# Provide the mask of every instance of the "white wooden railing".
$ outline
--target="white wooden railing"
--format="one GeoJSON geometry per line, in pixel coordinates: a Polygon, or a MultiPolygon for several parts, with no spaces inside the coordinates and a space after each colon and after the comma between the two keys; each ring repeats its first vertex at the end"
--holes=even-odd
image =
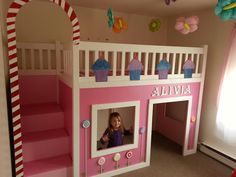
{"type": "Polygon", "coordinates": [[[207,45],[199,48],[195,47],[183,47],[165,46],[143,45],[120,44],[108,43],[81,42],[77,49],[79,52],[79,66],[80,80],[88,81],[89,79],[94,78],[93,73],[91,69],[92,64],[102,55],[111,65],[112,68],[109,74],[109,80],[128,80],[129,78],[127,70],[128,65],[132,58],[137,55],[139,60],[143,63],[144,69],[140,79],[152,79],[157,78],[156,66],[164,57],[171,65],[171,69],[169,73],[168,78],[183,78],[183,66],[184,62],[188,59],[192,60],[196,66],[193,73],[193,78],[201,78],[201,74],[203,73],[203,64],[206,59],[207,45]]]}
{"type": "MultiPolygon", "coordinates": [[[[103,57],[110,63],[111,67],[109,74],[108,80],[129,80],[127,69],[128,65],[135,54],[142,63],[144,67],[141,77],[141,80],[157,79],[156,65],[164,58],[172,65],[168,75],[169,79],[183,78],[183,64],[187,59],[191,59],[195,64],[195,69],[193,73],[193,78],[201,78],[203,71],[205,67],[206,59],[207,46],[199,47],[183,47],[165,46],[143,45],[120,44],[108,43],[85,42],[81,42],[79,46],[73,49],[79,54],[73,60],[79,60],[77,70],[80,81],[94,81],[94,75],[91,69],[93,64],[99,57],[103,57]]],[[[73,54],[72,50],[68,50],[64,49],[63,45],[56,41],[54,44],[42,43],[17,43],[17,51],[20,74],[45,74],[72,75],[72,63],[73,54]]]]}
{"type": "Polygon", "coordinates": [[[71,75],[72,73],[72,52],[73,51],[64,49],[63,45],[57,41],[54,43],[26,43],[18,42],[17,45],[17,55],[18,59],[19,73],[25,75],[36,75],[34,74],[41,75],[48,75],[46,74],[53,75],[66,74],[71,75]]]}

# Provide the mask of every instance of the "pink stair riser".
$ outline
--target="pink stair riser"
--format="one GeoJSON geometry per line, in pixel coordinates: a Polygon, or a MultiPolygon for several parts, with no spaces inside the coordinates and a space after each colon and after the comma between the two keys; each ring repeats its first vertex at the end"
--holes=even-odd
{"type": "Polygon", "coordinates": [[[34,161],[37,160],[65,154],[69,154],[69,137],[63,129],[59,129],[57,130],[52,130],[40,132],[30,133],[23,135],[23,152],[24,162],[34,161]]]}
{"type": "Polygon", "coordinates": [[[40,114],[30,115],[22,115],[22,130],[24,133],[31,132],[41,131],[53,129],[63,128],[64,126],[64,116],[63,112],[55,112],[53,113],[40,114]]]}
{"type": "Polygon", "coordinates": [[[69,155],[62,155],[64,156],[59,156],[35,161],[24,163],[24,171],[25,177],[72,177],[72,161],[69,155]]]}

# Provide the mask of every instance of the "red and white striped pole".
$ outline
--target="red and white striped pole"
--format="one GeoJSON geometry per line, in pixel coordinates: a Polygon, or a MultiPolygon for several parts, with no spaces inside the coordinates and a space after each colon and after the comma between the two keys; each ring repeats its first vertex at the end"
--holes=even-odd
{"type": "MultiPolygon", "coordinates": [[[[12,116],[13,130],[14,152],[15,164],[15,168],[16,177],[24,177],[23,165],[22,142],[21,120],[20,109],[19,83],[18,64],[17,56],[16,37],[16,27],[15,25],[16,21],[16,17],[21,7],[32,0],[15,0],[10,6],[8,10],[7,19],[7,28],[8,50],[9,68],[10,86],[11,98],[12,116]]],[[[65,11],[69,18],[71,22],[73,29],[73,41],[74,45],[78,45],[80,40],[80,33],[79,22],[76,14],[70,5],[64,0],[49,0],[58,5],[65,11]]]]}

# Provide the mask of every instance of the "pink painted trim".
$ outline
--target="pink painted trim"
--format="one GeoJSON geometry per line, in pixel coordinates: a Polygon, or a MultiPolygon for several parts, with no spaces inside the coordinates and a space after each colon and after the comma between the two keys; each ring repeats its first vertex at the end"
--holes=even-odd
{"type": "Polygon", "coordinates": [[[228,43],[225,52],[226,50],[225,56],[223,62],[223,68],[221,74],[221,78],[219,87],[218,91],[217,102],[217,107],[218,107],[220,99],[220,98],[222,87],[223,82],[225,73],[226,71],[226,69],[229,63],[229,54],[232,47],[232,44],[236,37],[236,25],[235,25],[231,33],[229,38],[229,42],[228,43]]]}
{"type": "MultiPolygon", "coordinates": [[[[7,30],[8,46],[9,70],[10,83],[11,99],[12,115],[14,143],[15,166],[16,177],[20,177],[24,176],[23,164],[22,155],[22,137],[20,108],[19,85],[18,62],[17,58],[16,35],[15,22],[16,24],[16,17],[21,7],[28,3],[28,2],[32,0],[15,0],[10,6],[8,10],[7,19],[7,30]]],[[[80,40],[80,31],[79,22],[77,16],[75,12],[69,4],[63,0],[49,0],[58,5],[65,11],[69,18],[71,22],[73,29],[73,41],[75,45],[78,45],[80,40]]]]}

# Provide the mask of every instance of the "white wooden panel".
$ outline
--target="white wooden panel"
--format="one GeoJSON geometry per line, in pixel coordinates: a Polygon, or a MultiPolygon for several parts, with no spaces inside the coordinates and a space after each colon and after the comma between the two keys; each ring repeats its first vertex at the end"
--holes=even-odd
{"type": "Polygon", "coordinates": [[[167,53],[166,59],[169,63],[170,59],[170,53],[167,53]]]}
{"type": "Polygon", "coordinates": [[[95,50],[94,53],[94,58],[95,56],[94,61],[96,61],[99,57],[99,50],[95,50]]]}
{"type": "Polygon", "coordinates": [[[113,68],[112,66],[113,70],[113,76],[116,76],[117,66],[118,53],[116,51],[115,53],[114,51],[113,55],[112,59],[113,57],[113,63],[112,61],[113,64],[113,68]]]}
{"type": "Polygon", "coordinates": [[[173,56],[172,68],[172,72],[170,73],[174,74],[175,70],[176,62],[176,55],[178,54],[174,53],[173,56]]]}
{"type": "Polygon", "coordinates": [[[89,77],[89,52],[87,51],[85,51],[85,58],[84,56],[85,64],[85,77],[89,77]]]}
{"type": "Polygon", "coordinates": [[[178,70],[178,74],[181,74],[182,64],[182,60],[183,54],[181,52],[179,56],[178,70]]]}
{"type": "Polygon", "coordinates": [[[196,66],[195,73],[197,74],[199,69],[200,55],[201,54],[197,54],[196,62],[196,66]]]}
{"type": "Polygon", "coordinates": [[[146,76],[148,73],[148,60],[149,62],[147,55],[147,53],[144,53],[144,75],[146,76]]]}
{"type": "Polygon", "coordinates": [[[152,62],[152,66],[151,75],[154,75],[155,73],[155,68],[156,54],[155,53],[152,53],[151,57],[152,56],[151,60],[152,62]]]}
{"type": "Polygon", "coordinates": [[[104,57],[107,62],[108,60],[108,51],[104,51],[104,57]]]}
{"type": "Polygon", "coordinates": [[[122,52],[121,65],[121,76],[124,76],[125,74],[125,61],[126,57],[125,59],[125,54],[126,53],[122,52]]]}

